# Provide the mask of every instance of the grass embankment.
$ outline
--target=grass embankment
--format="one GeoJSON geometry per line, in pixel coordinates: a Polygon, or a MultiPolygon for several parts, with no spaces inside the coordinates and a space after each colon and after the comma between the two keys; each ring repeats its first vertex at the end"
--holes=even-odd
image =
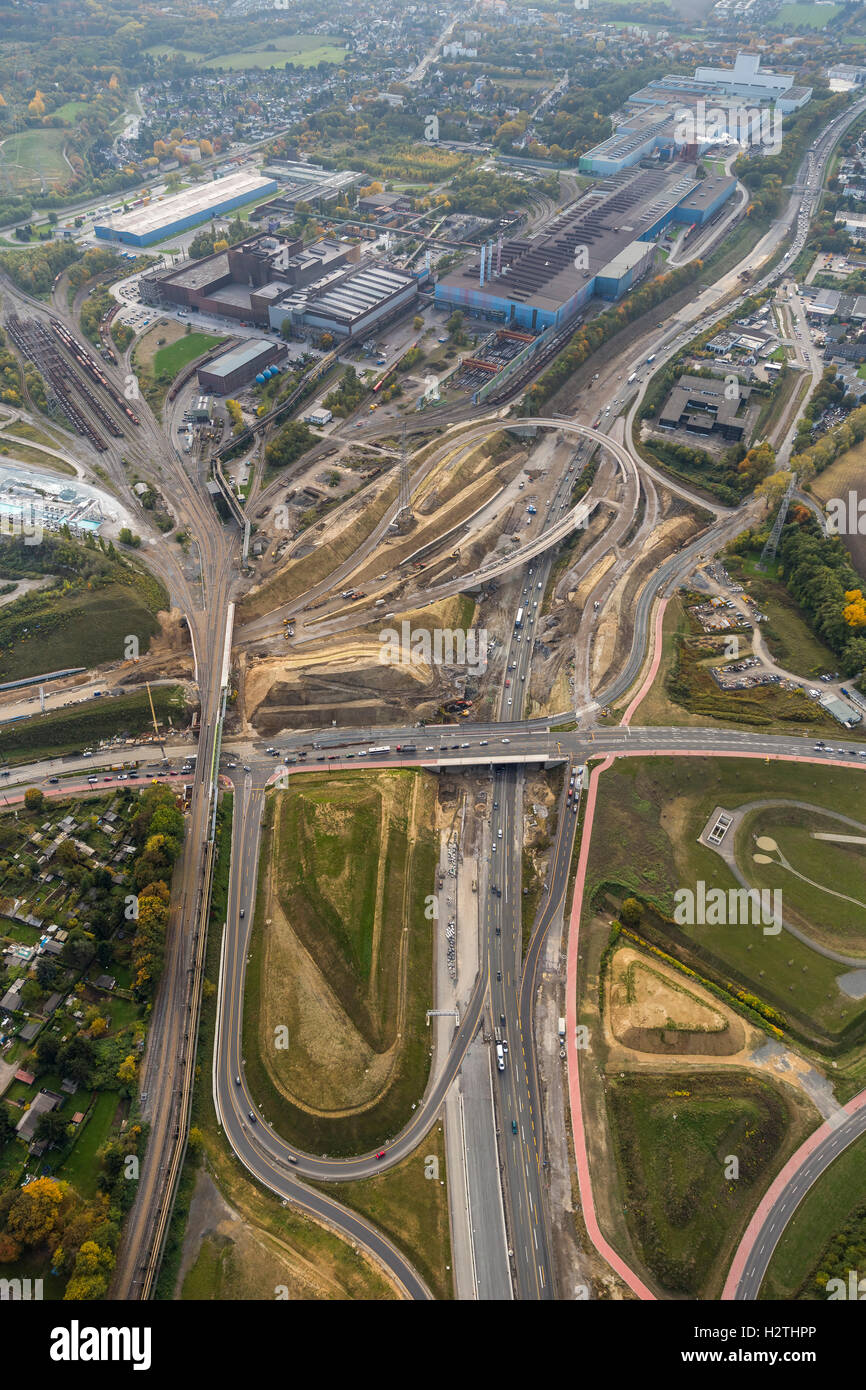
{"type": "Polygon", "coordinates": [[[82,544],[56,536],[44,535],[39,545],[29,545],[27,536],[9,539],[0,550],[0,580],[16,581],[51,576],[51,586],[32,591],[0,609],[0,681],[15,680],[60,669],[122,661],[128,657],[127,642],[132,635],[138,638],[139,653],[147,652],[151,636],[158,631],[157,613],[170,607],[166,589],[152,574],[110,546],[93,542],[82,544]]]}
{"type": "MultiPolygon", "coordinates": [[[[31,718],[0,726],[0,761],[16,764],[76,751],[121,734],[129,735],[152,730],[151,710],[147,692],[143,690],[131,694],[89,702],[85,704],[35,715],[31,718]]],[[[170,718],[177,726],[185,722],[185,707],[182,689],[178,686],[164,687],[158,686],[150,690],[158,722],[162,729],[168,729],[170,718]]]]}
{"type": "Polygon", "coordinates": [[[437,848],[432,826],[436,782],[426,774],[405,771],[332,773],[292,779],[292,788],[273,797],[263,841],[259,887],[244,1010],[244,1047],[250,1090],[262,1100],[263,1112],[281,1133],[308,1152],[344,1154],[369,1151],[400,1130],[424,1092],[429,1069],[430,1038],[425,1016],[432,993],[432,931],[423,909],[434,884],[437,848]],[[281,1050],[274,1045],[275,1029],[288,1027],[289,1047],[281,1050]]]}
{"type": "Polygon", "coordinates": [[[608,1108],[618,1163],[619,1178],[626,1200],[626,1221],[638,1252],[661,1286],[672,1294],[690,1297],[714,1296],[737,1235],[743,1230],[782,1147],[791,1122],[782,1092],[749,1074],[727,1071],[723,1077],[678,1072],[676,1076],[647,1074],[607,1077],[608,1108]]]}
{"type": "Polygon", "coordinates": [[[407,1159],[386,1173],[354,1183],[316,1184],[326,1193],[366,1217],[407,1254],[438,1300],[448,1300],[454,1297],[451,1267],[450,1230],[444,1135],[441,1125],[436,1125],[407,1159]]]}
{"type": "Polygon", "coordinates": [[[292,1300],[379,1300],[395,1296],[385,1278],[363,1255],[332,1232],[281,1203],[279,1199],[251,1179],[228,1146],[213,1109],[211,1075],[221,943],[226,912],[232,831],[233,799],[230,794],[222,799],[218,831],[219,851],[215,869],[200,1026],[198,1070],[191,1115],[191,1143],[183,1171],[156,1292],[159,1299],[174,1299],[192,1196],[197,1180],[214,1184],[231,1209],[220,1229],[206,1234],[186,1276],[181,1297],[202,1299],[288,1298],[292,1300]],[[230,1220],[233,1211],[241,1220],[230,1220]]]}
{"type": "Polygon", "coordinates": [[[770,1261],[759,1296],[763,1300],[792,1300],[800,1297],[825,1298],[813,1279],[821,1265],[823,1252],[856,1209],[862,1205],[866,1183],[866,1135],[862,1135],[839,1156],[806,1194],[783,1233],[770,1261]]]}
{"type": "MultiPolygon", "coordinates": [[[[839,1058],[837,1081],[852,1086],[863,1067],[862,1044],[866,1034],[866,1000],[855,1000],[842,992],[836,980],[846,969],[787,934],[767,935],[760,925],[675,924],[675,890],[705,882],[706,891],[739,887],[722,857],[696,840],[717,805],[730,810],[742,804],[767,798],[798,800],[846,814],[862,802],[863,774],[859,770],[783,763],[769,765],[760,759],[716,759],[710,758],[623,759],[601,776],[587,878],[587,904],[609,889],[617,896],[636,895],[654,909],[645,911],[639,934],[723,989],[740,988],[783,1016],[787,1030],[811,1049],[839,1058]]],[[[787,894],[791,881],[783,869],[765,866],[767,884],[787,894]]],[[[741,867],[748,879],[752,869],[751,854],[743,853],[741,867]]],[[[756,817],[750,829],[763,834],[761,819],[756,817]]]]}
{"type": "Polygon", "coordinates": [[[76,666],[90,668],[124,659],[128,636],[138,637],[140,653],[146,652],[159,627],[154,611],[136,591],[125,586],[113,584],[100,589],[61,593],[54,589],[34,591],[0,610],[0,680],[5,682],[76,666]]]}
{"type": "Polygon", "coordinates": [[[531,936],[534,920],[543,889],[543,880],[536,867],[530,852],[525,847],[522,852],[522,883],[523,887],[521,924],[522,930],[522,951],[525,955],[531,936]]]}
{"type": "Polygon", "coordinates": [[[13,436],[22,433],[18,428],[0,432],[0,459],[7,460],[10,464],[19,463],[31,464],[37,467],[72,477],[78,477],[75,467],[65,461],[31,444],[20,444],[13,436]]]}

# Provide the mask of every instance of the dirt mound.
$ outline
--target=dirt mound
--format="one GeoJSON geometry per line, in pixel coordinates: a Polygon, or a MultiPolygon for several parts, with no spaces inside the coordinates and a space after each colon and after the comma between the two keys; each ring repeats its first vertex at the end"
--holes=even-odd
{"type": "Polygon", "coordinates": [[[246,705],[247,720],[260,732],[271,734],[282,728],[298,728],[318,726],[336,719],[342,724],[357,726],[391,723],[406,716],[407,710],[418,717],[434,712],[440,697],[431,667],[392,666],[370,661],[366,663],[299,668],[288,674],[276,662],[265,685],[260,668],[255,673],[255,703],[248,687],[246,705]]]}
{"type": "Polygon", "coordinates": [[[615,1037],[624,1045],[638,1051],[662,1054],[724,1056],[739,1052],[745,1044],[745,1033],[742,1026],[708,999],[702,998],[670,975],[654,968],[629,949],[618,951],[612,961],[609,991],[610,1024],[615,1037]]]}

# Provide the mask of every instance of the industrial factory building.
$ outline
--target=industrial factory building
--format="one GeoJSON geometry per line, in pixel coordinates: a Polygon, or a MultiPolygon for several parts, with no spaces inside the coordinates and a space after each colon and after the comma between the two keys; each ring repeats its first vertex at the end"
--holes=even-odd
{"type": "Polygon", "coordinates": [[[305,249],[302,239],[256,234],[224,251],[165,271],[143,276],[140,282],[142,302],[156,307],[174,305],[269,327],[269,308],[286,293],[318,281],[323,275],[359,259],[360,249],[349,241],[326,238],[305,249]]]}
{"type": "Polygon", "coordinates": [[[753,388],[740,385],[735,399],[727,398],[723,381],[685,375],[680,377],[659,413],[659,426],[669,429],[682,429],[703,435],[720,434],[724,439],[734,442],[741,441],[750,421],[748,403],[753,388]]]}
{"type": "Polygon", "coordinates": [[[654,263],[655,239],[671,221],[698,223],[720,207],[736,186],[734,178],[709,178],[696,182],[692,171],[679,164],[652,170],[626,170],[601,183],[549,223],[542,234],[534,238],[490,241],[472,263],[443,277],[436,286],[435,302],[444,308],[455,308],[536,333],[572,319],[595,296],[615,301],[641,280],[654,263]]]}
{"type": "Polygon", "coordinates": [[[298,202],[304,202],[321,210],[331,207],[344,195],[349,198],[354,188],[365,180],[363,173],[349,170],[328,170],[319,165],[299,161],[282,160],[273,162],[262,170],[265,176],[275,179],[279,187],[278,198],[258,210],[256,216],[261,217],[274,213],[291,215],[298,202]]]}
{"type": "Polygon", "coordinates": [[[418,295],[419,277],[390,265],[378,262],[371,262],[361,266],[327,275],[305,289],[283,295],[269,310],[270,326],[282,329],[285,320],[290,320],[293,333],[298,336],[330,334],[335,337],[362,337],[376,331],[384,323],[410,307],[418,295]]]}
{"type": "Polygon", "coordinates": [[[808,103],[812,88],[795,86],[793,76],[760,69],[760,55],[739,54],[733,68],[697,68],[694,77],[673,74],[654,80],[630,96],[615,133],[579,157],[580,172],[595,176],[608,176],[650,159],[665,161],[683,156],[694,160],[711,147],[725,141],[743,146],[771,144],[780,137],[781,118],[808,103]]]}
{"type": "Polygon", "coordinates": [[[276,181],[248,171],[242,171],[206,184],[198,184],[172,196],[95,224],[94,231],[98,238],[143,247],[188,230],[277,190],[276,181]]]}
{"type": "Polygon", "coordinates": [[[253,339],[221,355],[199,368],[197,374],[198,382],[202,390],[224,397],[246,386],[273,364],[282,361],[287,355],[286,344],[260,339],[253,339]]]}

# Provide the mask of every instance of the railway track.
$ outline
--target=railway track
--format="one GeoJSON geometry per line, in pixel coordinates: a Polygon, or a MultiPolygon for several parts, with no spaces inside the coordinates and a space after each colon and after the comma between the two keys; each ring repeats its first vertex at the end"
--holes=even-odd
{"type": "Polygon", "coordinates": [[[125,399],[106,377],[96,360],[60,322],[53,318],[49,320],[51,328],[55,335],[75,360],[99,386],[103,389],[131,423],[138,426],[140,421],[125,399]]]}
{"type": "MultiPolygon", "coordinates": [[[[58,405],[77,433],[88,439],[97,451],[106,452],[108,445],[104,437],[79,408],[71,394],[71,389],[79,388],[86,399],[94,395],[85,384],[77,379],[38,320],[21,318],[16,314],[11,314],[6,321],[9,335],[19,352],[34,364],[45,380],[48,396],[58,405]]],[[[122,432],[114,426],[118,435],[122,432]]]]}

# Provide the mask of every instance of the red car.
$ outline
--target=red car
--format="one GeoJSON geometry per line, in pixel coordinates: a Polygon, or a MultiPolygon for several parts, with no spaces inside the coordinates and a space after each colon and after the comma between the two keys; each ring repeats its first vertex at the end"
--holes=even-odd
{"type": "Polygon", "coordinates": [[[385,1149],[378,1151],[375,1155],[375,1159],[380,1160],[385,1157],[386,1151],[385,1149]]]}

